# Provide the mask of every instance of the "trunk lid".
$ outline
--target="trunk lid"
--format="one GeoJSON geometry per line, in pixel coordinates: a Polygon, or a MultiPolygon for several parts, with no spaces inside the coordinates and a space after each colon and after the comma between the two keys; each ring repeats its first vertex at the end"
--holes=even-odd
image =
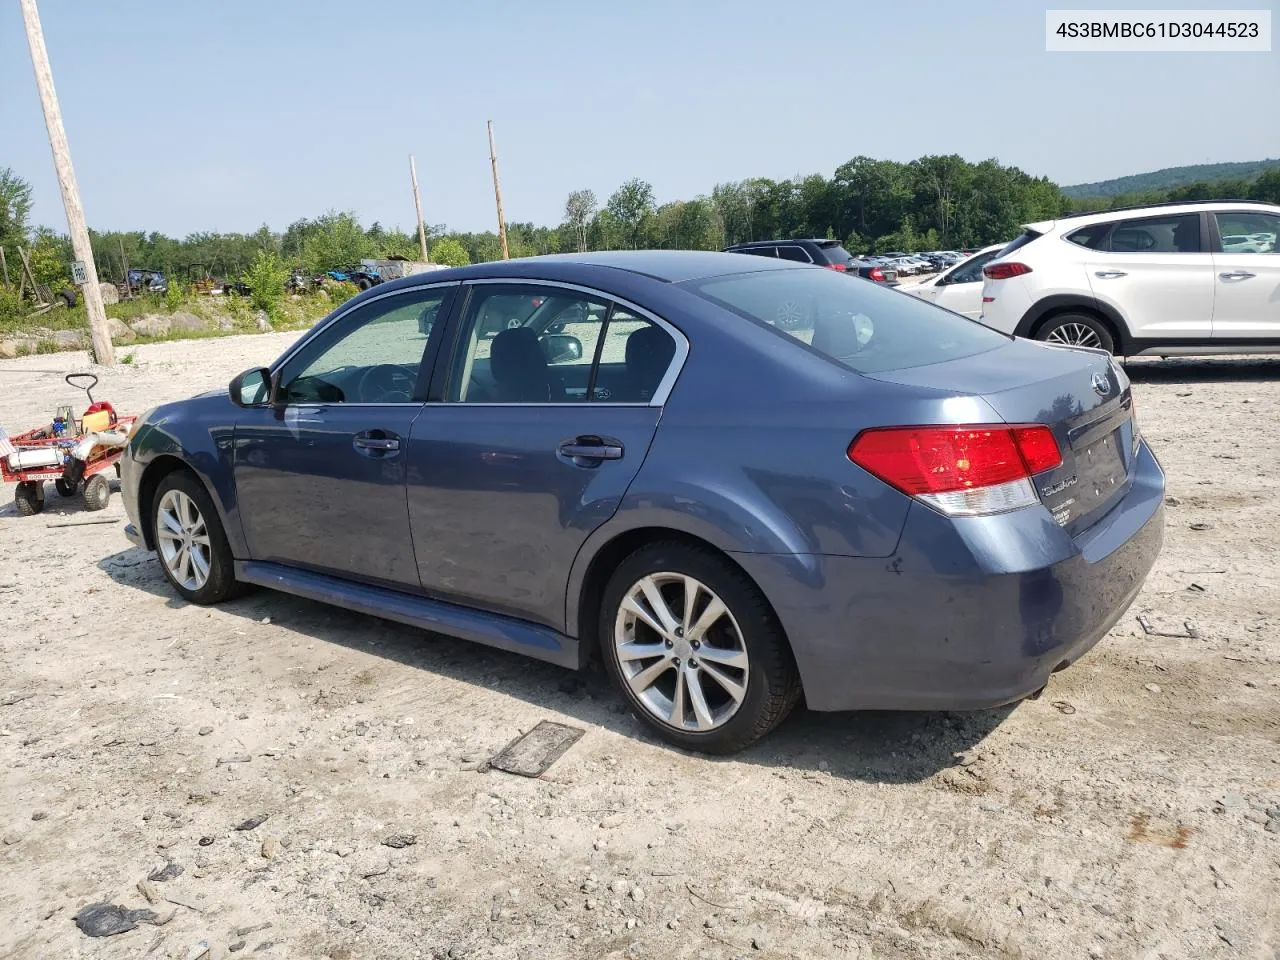
{"type": "Polygon", "coordinates": [[[980,397],[1008,424],[1047,424],[1056,438],[1064,462],[1058,467],[1032,478],[1041,499],[1056,521],[1074,536],[1102,518],[1130,486],[1135,464],[1137,438],[1129,381],[1104,352],[1051,346],[1017,339],[1007,346],[966,358],[920,367],[869,374],[875,379],[912,386],[939,388],[980,397]]]}

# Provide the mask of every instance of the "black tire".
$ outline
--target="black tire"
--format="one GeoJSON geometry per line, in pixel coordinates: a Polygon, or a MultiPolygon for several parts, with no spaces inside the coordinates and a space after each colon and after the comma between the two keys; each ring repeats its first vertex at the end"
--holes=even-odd
{"type": "Polygon", "coordinates": [[[738,568],[712,550],[679,541],[661,541],[644,546],[625,559],[616,569],[604,592],[597,634],[605,667],[638,718],[661,739],[677,747],[713,754],[727,754],[739,751],[774,729],[787,715],[801,696],[800,680],[787,639],[770,606],[754,583],[738,568]],[[680,729],[655,717],[632,690],[624,676],[614,640],[614,631],[619,609],[629,590],[645,576],[663,572],[694,577],[721,598],[739,629],[748,657],[745,694],[736,712],[718,728],[703,732],[680,729]]]}
{"type": "Polygon", "coordinates": [[[54,481],[56,493],[63,498],[69,498],[75,496],[77,492],[77,485],[69,481],[62,478],[58,478],[54,481]]]}
{"type": "Polygon", "coordinates": [[[31,516],[42,511],[45,504],[43,485],[42,481],[23,481],[16,484],[14,497],[17,511],[21,516],[31,516]]]}
{"type": "Polygon", "coordinates": [[[1096,316],[1086,313],[1062,313],[1053,316],[1041,324],[1036,330],[1034,335],[1035,339],[1044,342],[1069,342],[1078,338],[1081,327],[1096,337],[1097,343],[1088,342],[1081,344],[1107,350],[1111,354],[1115,354],[1115,339],[1107,325],[1096,316]],[[1058,338],[1050,340],[1056,333],[1058,338]],[[1066,339],[1057,339],[1066,335],[1066,339]]]}
{"type": "Polygon", "coordinates": [[[75,307],[78,300],[78,295],[77,291],[71,288],[65,288],[58,293],[58,297],[62,299],[67,308],[71,308],[75,307]]]}
{"type": "Polygon", "coordinates": [[[157,509],[165,494],[172,490],[178,490],[190,497],[201,514],[209,537],[209,575],[203,586],[195,590],[188,589],[176,580],[160,555],[161,567],[167,579],[178,594],[188,601],[200,605],[216,604],[243,593],[244,585],[234,579],[232,555],[217,510],[200,480],[188,470],[177,470],[167,475],[160,481],[148,510],[153,532],[156,524],[157,509]]]}
{"type": "Polygon", "coordinates": [[[110,497],[110,487],[108,478],[101,472],[88,478],[84,483],[82,495],[86,510],[95,511],[105,509],[108,505],[110,497]]]}
{"type": "Polygon", "coordinates": [[[359,278],[356,282],[357,288],[361,291],[369,290],[372,285],[371,281],[365,278],[359,278]]]}

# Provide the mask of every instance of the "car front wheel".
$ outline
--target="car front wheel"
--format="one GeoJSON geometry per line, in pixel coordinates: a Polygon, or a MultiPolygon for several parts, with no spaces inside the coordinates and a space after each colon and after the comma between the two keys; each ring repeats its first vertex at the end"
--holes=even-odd
{"type": "Polygon", "coordinates": [[[207,492],[195,475],[185,471],[175,471],[161,480],[153,502],[153,513],[155,544],[166,578],[183,598],[193,603],[204,605],[215,604],[237,593],[240,586],[234,578],[231,552],[217,513],[207,492]]]}
{"type": "Polygon", "coordinates": [[[606,667],[640,719],[664,741],[683,748],[718,754],[736,752],[770,731],[788,714],[800,696],[799,680],[787,640],[763,596],[743,572],[710,550],[675,541],[646,545],[622,562],[606,588],[598,631],[606,667]]]}

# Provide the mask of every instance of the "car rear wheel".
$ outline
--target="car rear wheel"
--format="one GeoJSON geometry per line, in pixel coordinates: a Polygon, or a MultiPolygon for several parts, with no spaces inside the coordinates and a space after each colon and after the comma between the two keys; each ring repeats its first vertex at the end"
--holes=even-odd
{"type": "Polygon", "coordinates": [[[236,594],[241,586],[234,579],[231,552],[217,513],[207,492],[195,475],[185,471],[175,471],[161,480],[153,502],[154,535],[157,550],[166,578],[184,599],[202,605],[215,604],[236,594]]]}
{"type": "Polygon", "coordinates": [[[1051,344],[1089,347],[1105,350],[1109,353],[1114,353],[1115,344],[1112,334],[1102,322],[1089,314],[1079,313],[1065,313],[1054,316],[1040,326],[1035,335],[1035,339],[1051,344]]]}
{"type": "Polygon", "coordinates": [[[774,728],[792,708],[800,696],[799,679],[785,635],[760,591],[741,571],[710,550],[674,541],[646,545],[622,562],[606,588],[598,629],[606,667],[640,719],[662,739],[679,747],[722,755],[742,749],[774,728]]]}

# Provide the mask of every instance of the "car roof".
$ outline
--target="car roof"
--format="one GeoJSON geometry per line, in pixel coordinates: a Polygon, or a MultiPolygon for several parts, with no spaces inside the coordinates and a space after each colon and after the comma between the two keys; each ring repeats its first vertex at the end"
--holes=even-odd
{"type": "Polygon", "coordinates": [[[456,282],[479,278],[541,279],[565,282],[585,282],[593,267],[623,271],[667,283],[672,283],[723,275],[785,269],[804,269],[806,264],[719,252],[663,250],[635,250],[631,251],[603,251],[549,255],[475,264],[469,266],[412,275],[381,284],[376,289],[386,292],[401,288],[418,286],[425,282],[456,282]]]}
{"type": "Polygon", "coordinates": [[[1065,229],[1071,227],[1082,227],[1094,223],[1102,223],[1149,217],[1167,216],[1190,213],[1197,213],[1203,210],[1228,210],[1244,208],[1256,209],[1263,212],[1280,213],[1280,206],[1263,201],[1242,200],[1229,200],[1173,202],[1133,206],[1064,216],[1058,219],[1025,224],[1023,228],[1044,234],[1052,230],[1059,224],[1065,229]]]}

